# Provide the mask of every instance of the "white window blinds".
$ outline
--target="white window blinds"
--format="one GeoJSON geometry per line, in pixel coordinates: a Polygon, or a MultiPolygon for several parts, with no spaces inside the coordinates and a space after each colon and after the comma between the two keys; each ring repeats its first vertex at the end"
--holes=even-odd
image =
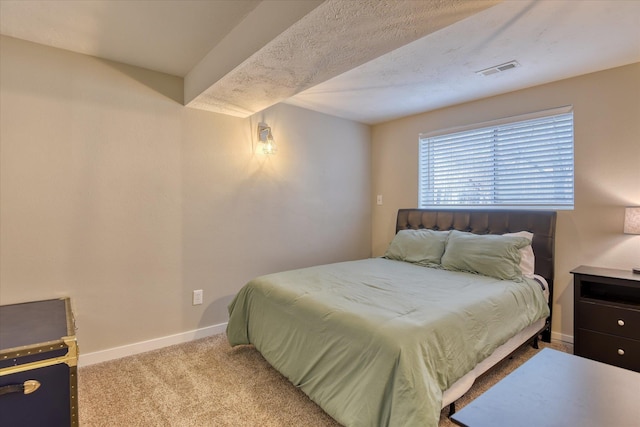
{"type": "Polygon", "coordinates": [[[542,209],[573,209],[574,198],[573,147],[573,111],[565,107],[524,119],[523,116],[478,127],[434,136],[421,135],[419,145],[419,207],[477,208],[542,209]]]}

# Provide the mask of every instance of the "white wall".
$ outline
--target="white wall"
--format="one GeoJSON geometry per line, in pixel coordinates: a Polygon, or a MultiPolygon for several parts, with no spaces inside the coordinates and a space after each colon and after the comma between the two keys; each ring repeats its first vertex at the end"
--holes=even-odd
{"type": "Polygon", "coordinates": [[[572,338],[572,268],[581,264],[627,269],[640,263],[640,237],[621,235],[624,205],[640,205],[640,63],[376,125],[370,135],[368,126],[280,104],[246,120],[182,107],[182,79],[9,38],[1,37],[0,54],[0,304],[67,296],[72,297],[83,354],[224,323],[227,303],[249,278],[272,271],[382,254],[393,234],[397,209],[417,205],[417,133],[573,104],[575,111],[576,208],[558,216],[554,336],[572,338]],[[271,125],[280,150],[274,158],[263,155],[254,135],[259,120],[271,125]],[[191,306],[191,290],[204,289],[206,302],[201,306],[191,306]],[[376,194],[384,195],[384,206],[375,206],[376,194]]]}
{"type": "Polygon", "coordinates": [[[180,78],[4,37],[0,39],[0,304],[70,296],[77,320],[77,337],[84,354],[219,324],[227,320],[226,305],[243,284],[256,275],[315,264],[368,257],[370,253],[370,127],[286,105],[277,105],[247,120],[182,107],[182,82],[180,78]],[[271,125],[280,150],[274,157],[265,156],[255,138],[259,120],[271,125]],[[204,305],[191,306],[191,291],[204,289],[204,305]]]}
{"type": "Polygon", "coordinates": [[[629,269],[640,264],[640,236],[622,235],[624,207],[628,205],[640,205],[640,63],[548,84],[410,117],[374,126],[372,132],[372,201],[378,193],[383,195],[384,205],[372,207],[372,255],[382,255],[393,236],[397,208],[416,207],[417,201],[418,166],[418,134],[568,105],[574,105],[575,171],[575,210],[559,212],[557,221],[556,266],[553,330],[555,337],[571,340],[573,335],[573,288],[570,270],[581,264],[612,268],[629,269]]]}

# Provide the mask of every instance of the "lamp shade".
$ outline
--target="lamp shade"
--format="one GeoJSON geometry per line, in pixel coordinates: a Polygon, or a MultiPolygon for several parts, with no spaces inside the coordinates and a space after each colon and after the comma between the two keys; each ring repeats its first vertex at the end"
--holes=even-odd
{"type": "Polygon", "coordinates": [[[640,234],[640,206],[635,207],[625,207],[624,234],[640,234]]]}

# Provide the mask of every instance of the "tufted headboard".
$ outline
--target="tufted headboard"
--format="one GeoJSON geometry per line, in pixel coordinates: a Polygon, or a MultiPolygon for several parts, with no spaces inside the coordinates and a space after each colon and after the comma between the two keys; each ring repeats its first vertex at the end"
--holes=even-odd
{"type": "MultiPolygon", "coordinates": [[[[545,278],[549,285],[549,304],[551,309],[553,298],[554,252],[556,212],[550,211],[460,210],[404,209],[399,209],[396,224],[396,232],[406,229],[418,229],[422,228],[438,230],[456,230],[469,232],[477,234],[502,234],[511,232],[526,231],[533,233],[532,247],[535,255],[535,273],[545,278]]],[[[550,341],[550,329],[543,334],[543,340],[550,341]]]]}

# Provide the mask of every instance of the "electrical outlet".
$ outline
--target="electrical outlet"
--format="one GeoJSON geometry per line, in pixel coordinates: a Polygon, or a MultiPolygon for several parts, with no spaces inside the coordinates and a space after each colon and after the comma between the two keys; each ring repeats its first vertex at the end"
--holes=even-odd
{"type": "Polygon", "coordinates": [[[194,290],[193,292],[192,305],[201,305],[203,302],[203,290],[194,290]]]}

